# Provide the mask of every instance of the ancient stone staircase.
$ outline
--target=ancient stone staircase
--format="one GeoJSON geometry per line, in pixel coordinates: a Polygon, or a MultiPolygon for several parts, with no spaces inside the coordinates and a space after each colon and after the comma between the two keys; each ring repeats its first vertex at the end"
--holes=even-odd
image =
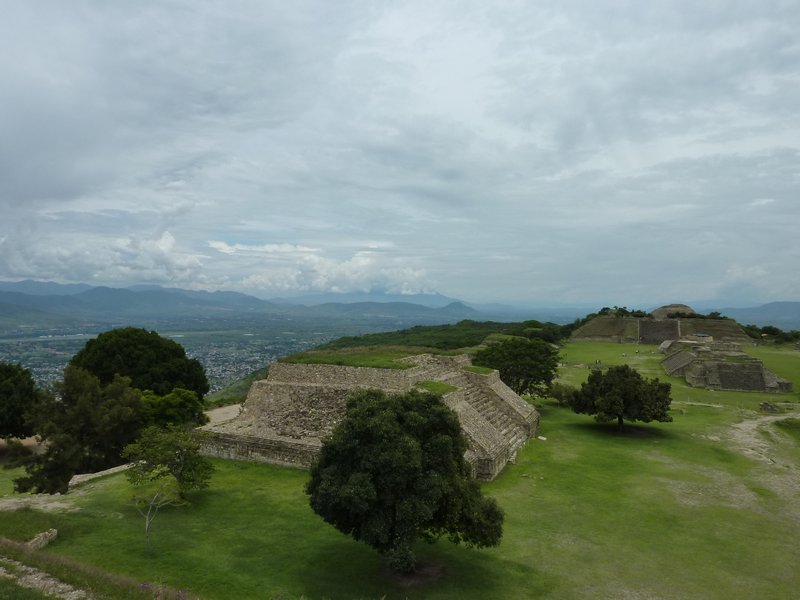
{"type": "Polygon", "coordinates": [[[497,430],[500,436],[507,441],[510,447],[517,449],[527,440],[527,433],[515,419],[504,411],[496,396],[468,381],[463,388],[465,401],[472,406],[485,421],[497,430]]]}

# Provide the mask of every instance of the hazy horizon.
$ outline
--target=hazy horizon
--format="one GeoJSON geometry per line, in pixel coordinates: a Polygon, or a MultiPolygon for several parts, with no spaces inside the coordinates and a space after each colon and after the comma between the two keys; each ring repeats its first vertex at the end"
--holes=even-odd
{"type": "MultiPolygon", "coordinates": [[[[652,310],[670,304],[685,304],[696,310],[705,311],[725,309],[753,308],[776,303],[793,303],[798,301],[776,299],[764,302],[738,304],[734,303],[712,304],[701,300],[669,299],[654,303],[632,304],[622,299],[612,299],[567,303],[531,303],[499,300],[490,302],[475,301],[471,299],[448,296],[435,291],[418,293],[395,294],[379,290],[370,292],[306,292],[288,293],[280,296],[251,293],[250,295],[265,301],[296,301],[306,299],[316,304],[323,302],[339,302],[344,303],[378,301],[376,302],[406,302],[434,306],[444,306],[449,302],[462,302],[480,309],[504,308],[524,311],[537,309],[562,310],[566,312],[584,310],[588,313],[597,311],[604,307],[624,306],[631,310],[638,309],[652,310]]],[[[86,290],[96,287],[107,287],[137,291],[150,288],[213,292],[218,291],[231,292],[236,290],[221,289],[185,288],[178,286],[138,283],[121,286],[95,286],[82,282],[63,283],[50,280],[0,280],[0,286],[11,284],[53,284],[67,286],[87,286],[86,290]]],[[[14,288],[14,291],[38,295],[51,295],[42,290],[34,292],[14,288]]],[[[55,295],[67,293],[62,290],[55,295]]],[[[77,290],[69,293],[79,293],[77,290]]]]}

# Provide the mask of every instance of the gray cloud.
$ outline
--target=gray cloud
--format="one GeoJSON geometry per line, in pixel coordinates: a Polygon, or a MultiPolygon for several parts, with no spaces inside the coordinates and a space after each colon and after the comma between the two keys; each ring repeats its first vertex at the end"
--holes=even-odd
{"type": "Polygon", "coordinates": [[[11,2],[0,25],[0,76],[5,94],[0,129],[0,279],[27,277],[118,284],[149,282],[238,289],[265,295],[315,290],[431,290],[475,300],[646,303],[677,300],[765,301],[800,297],[794,278],[800,245],[792,228],[798,221],[800,106],[800,9],[796,2],[680,2],[438,3],[175,1],[136,5],[85,0],[77,2],[11,2]]]}

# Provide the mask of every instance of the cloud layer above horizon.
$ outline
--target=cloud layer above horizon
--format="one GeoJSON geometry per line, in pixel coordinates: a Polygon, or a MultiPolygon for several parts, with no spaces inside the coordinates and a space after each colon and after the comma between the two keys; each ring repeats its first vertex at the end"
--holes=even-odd
{"type": "Polygon", "coordinates": [[[0,280],[35,279],[114,285],[152,283],[209,289],[234,289],[267,297],[319,291],[435,291],[473,301],[514,301],[550,305],[599,301],[630,305],[696,300],[744,303],[800,299],[800,40],[800,4],[794,1],[527,2],[295,2],[178,0],[130,4],[87,0],[26,2],[8,2],[0,25],[3,107],[0,111],[0,280]]]}

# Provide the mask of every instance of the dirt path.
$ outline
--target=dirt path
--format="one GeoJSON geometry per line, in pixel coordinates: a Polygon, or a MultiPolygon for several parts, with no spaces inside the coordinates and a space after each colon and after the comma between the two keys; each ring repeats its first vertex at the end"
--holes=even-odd
{"type": "Polygon", "coordinates": [[[754,470],[754,476],[757,481],[786,501],[787,514],[795,521],[800,521],[800,508],[795,501],[800,495],[800,465],[780,452],[782,445],[780,434],[770,427],[774,422],[799,416],[796,411],[777,415],[758,416],[732,425],[722,438],[725,443],[747,456],[762,463],[762,466],[754,470]]]}
{"type": "Polygon", "coordinates": [[[726,436],[727,440],[737,449],[749,457],[772,464],[777,462],[773,457],[775,446],[769,442],[769,438],[763,435],[763,430],[774,422],[798,416],[792,412],[778,415],[770,415],[762,416],[751,419],[746,419],[739,423],[732,425],[726,436]]]}
{"type": "Polygon", "coordinates": [[[0,557],[0,578],[11,579],[18,585],[25,588],[36,590],[48,596],[65,600],[89,600],[93,598],[87,591],[76,588],[55,578],[44,572],[9,558],[0,557]]]}
{"type": "Polygon", "coordinates": [[[206,414],[210,419],[209,424],[214,425],[234,418],[239,415],[242,404],[235,404],[233,405],[225,406],[207,411],[206,414]]]}
{"type": "Polygon", "coordinates": [[[24,509],[34,509],[46,512],[74,512],[80,510],[66,496],[43,494],[26,494],[0,498],[0,511],[14,511],[24,509]]]}

